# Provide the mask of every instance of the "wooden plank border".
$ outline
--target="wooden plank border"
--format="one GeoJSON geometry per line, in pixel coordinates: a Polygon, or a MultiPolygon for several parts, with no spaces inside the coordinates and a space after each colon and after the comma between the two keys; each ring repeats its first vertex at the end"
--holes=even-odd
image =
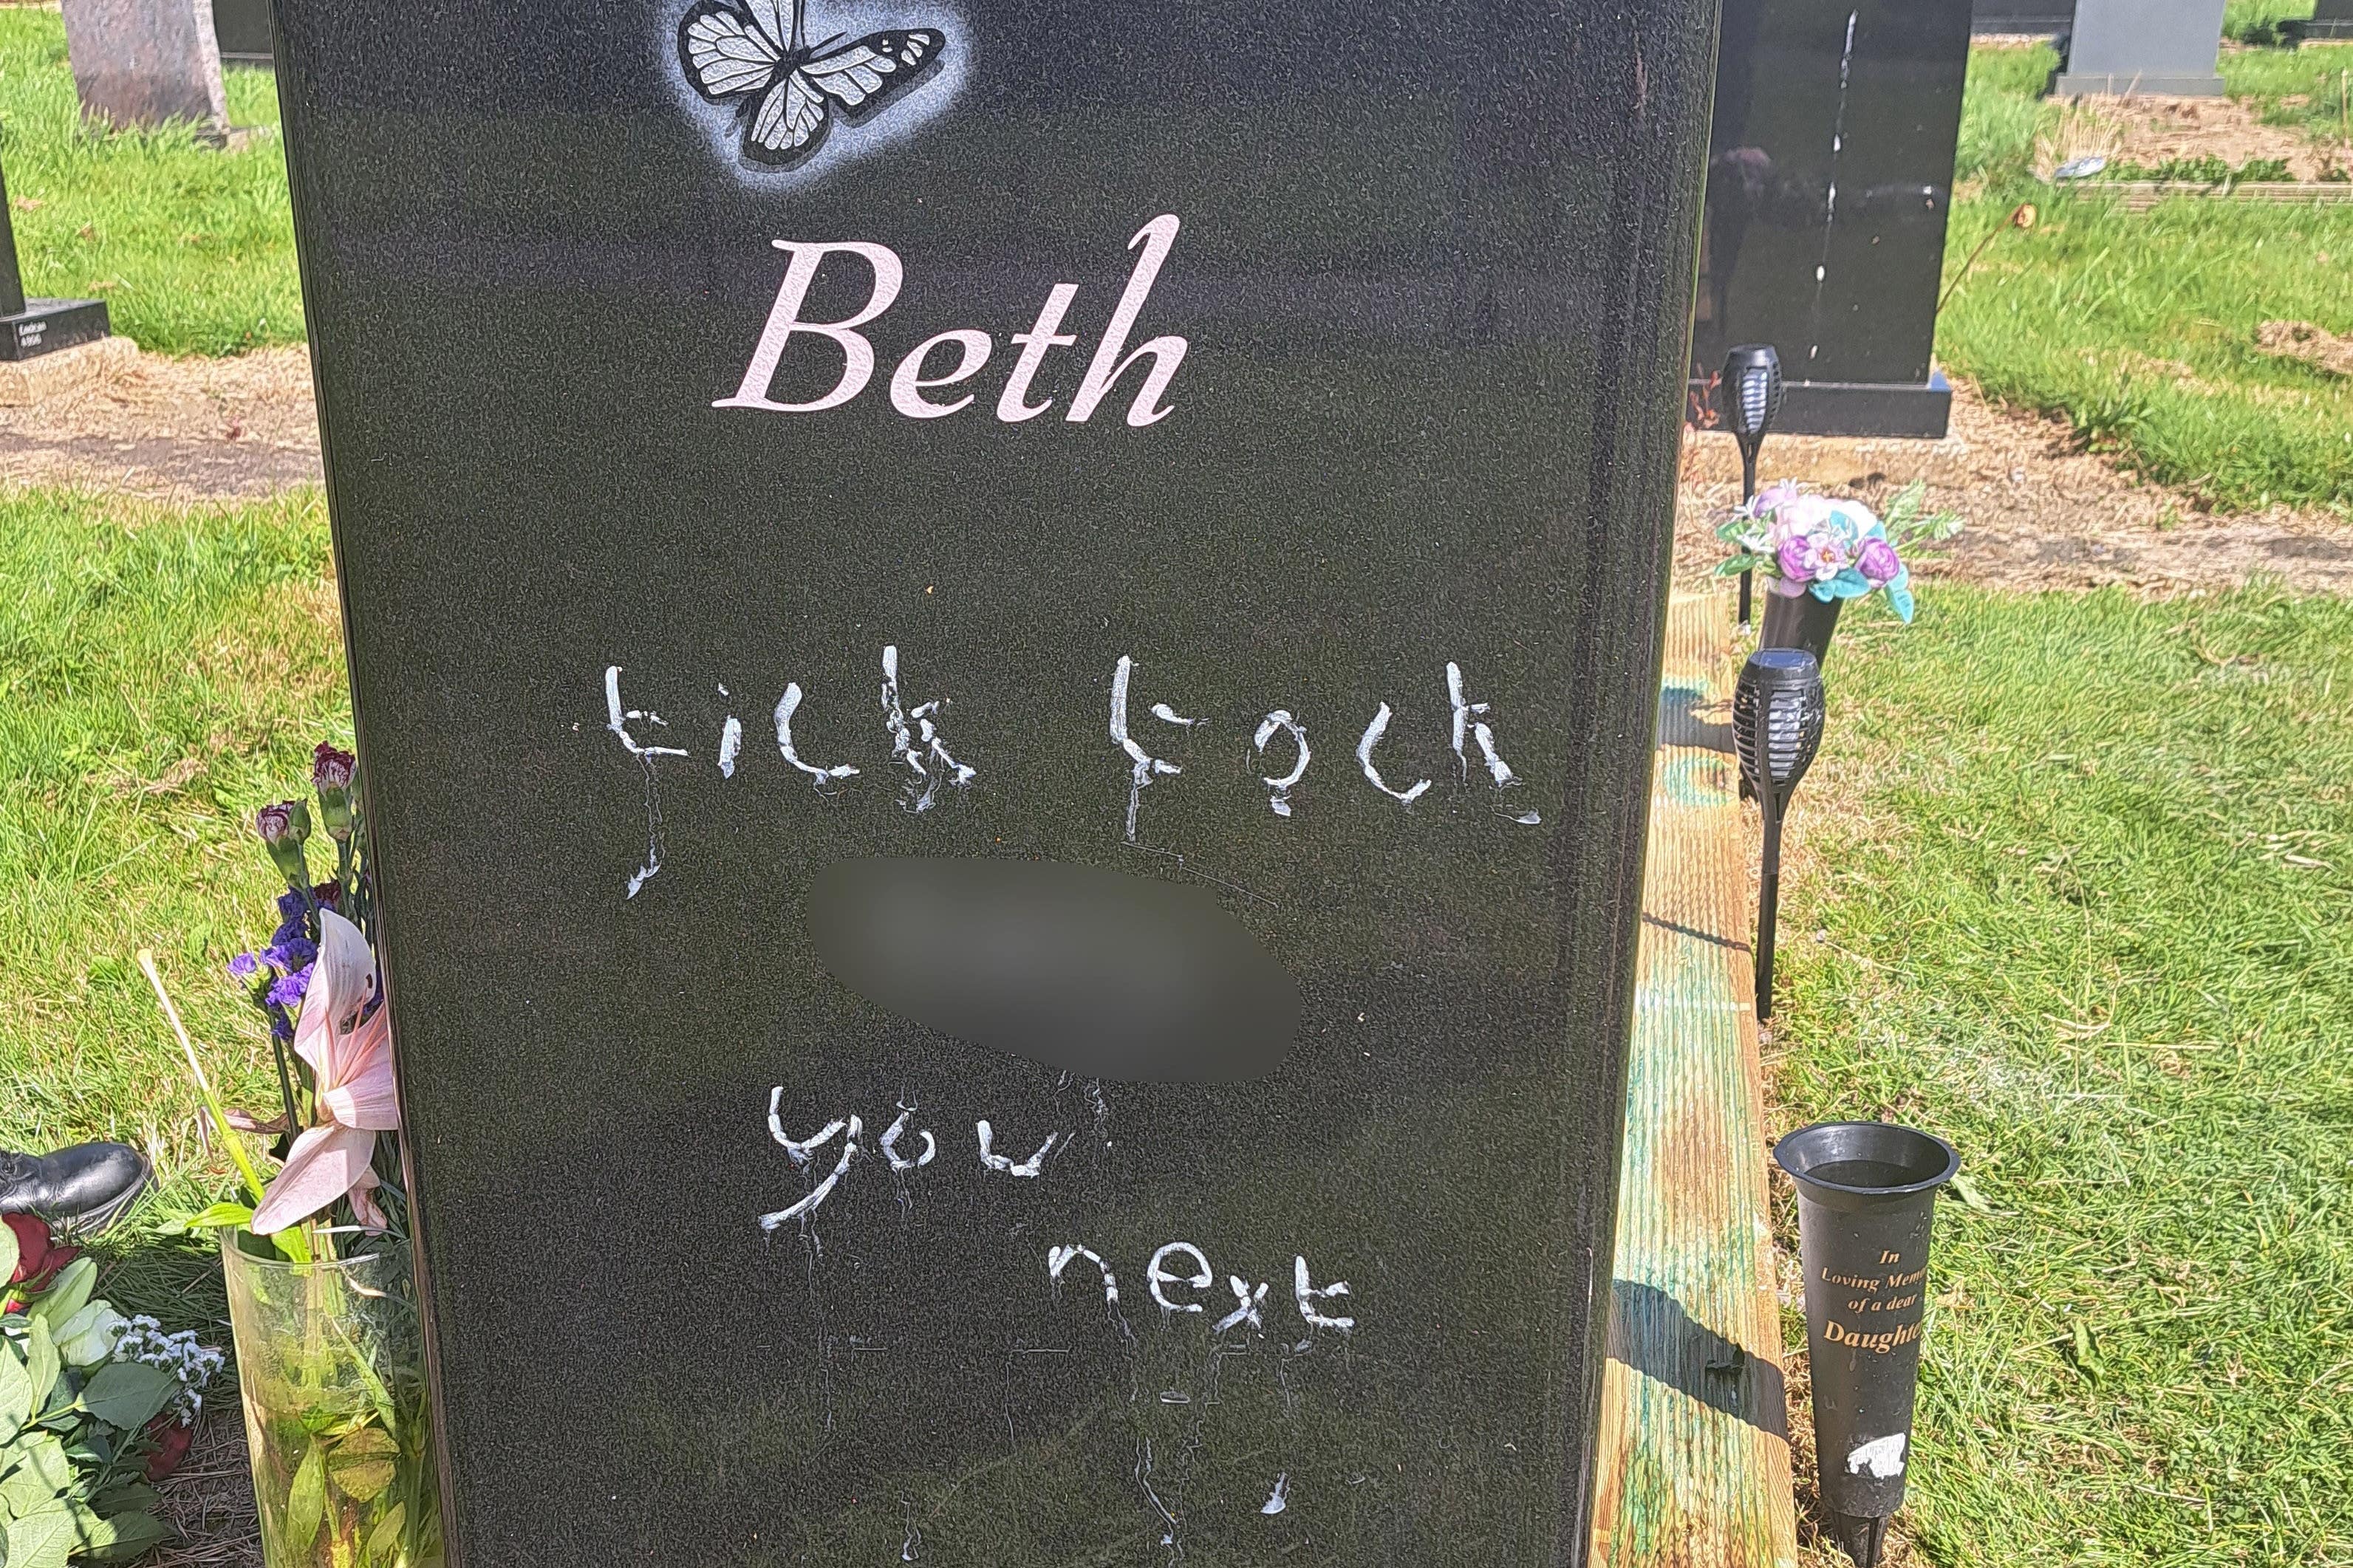
{"type": "Polygon", "coordinates": [[[1795,1525],[1766,1173],[1761,1067],[1752,999],[1748,847],[1730,744],[1731,607],[1725,595],[1678,597],[1671,605],[1653,780],[1620,1206],[1609,1362],[1605,1373],[1591,1563],[1607,1568],[1795,1568],[1795,1525]]]}

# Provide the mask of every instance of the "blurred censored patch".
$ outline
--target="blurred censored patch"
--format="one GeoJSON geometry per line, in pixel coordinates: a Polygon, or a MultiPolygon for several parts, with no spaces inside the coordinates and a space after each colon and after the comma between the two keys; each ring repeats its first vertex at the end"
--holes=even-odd
{"type": "Polygon", "coordinates": [[[811,936],[821,962],[837,979],[878,1005],[947,1035],[1058,1069],[1107,1079],[1215,1084],[1249,1080],[1271,1071],[1289,1055],[1302,1008],[1297,983],[1204,889],[1053,861],[875,857],[838,862],[816,874],[809,908],[811,936]]]}

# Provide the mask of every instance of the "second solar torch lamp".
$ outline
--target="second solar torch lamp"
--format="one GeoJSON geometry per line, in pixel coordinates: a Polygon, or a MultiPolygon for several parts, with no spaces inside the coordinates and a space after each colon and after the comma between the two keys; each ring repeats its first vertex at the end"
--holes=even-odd
{"type": "Polygon", "coordinates": [[[1819,750],[1827,709],[1818,660],[1805,649],[1761,648],[1747,658],[1736,688],[1732,712],[1735,742],[1742,775],[1760,805],[1765,833],[1755,965],[1756,1009],[1759,1021],[1770,1019],[1781,832],[1790,799],[1819,750]]]}

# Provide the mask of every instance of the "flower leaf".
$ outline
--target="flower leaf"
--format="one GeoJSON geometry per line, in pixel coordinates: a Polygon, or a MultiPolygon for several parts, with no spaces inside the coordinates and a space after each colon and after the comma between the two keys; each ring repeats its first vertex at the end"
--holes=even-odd
{"type": "Polygon", "coordinates": [[[180,1387],[177,1378],[163,1369],[137,1362],[111,1362],[99,1368],[79,1397],[80,1407],[104,1423],[125,1431],[138,1429],[160,1412],[180,1387]]]}
{"type": "Polygon", "coordinates": [[[364,1545],[364,1559],[371,1563],[392,1563],[401,1543],[406,1519],[406,1503],[396,1503],[369,1534],[364,1545]]]}
{"type": "Polygon", "coordinates": [[[95,1524],[83,1527],[86,1539],[81,1549],[85,1556],[106,1562],[131,1562],[167,1537],[169,1529],[143,1509],[117,1511],[95,1524]]]}
{"type": "Polygon", "coordinates": [[[85,1257],[76,1258],[28,1309],[29,1315],[45,1322],[54,1333],[59,1326],[80,1311],[91,1297],[99,1269],[94,1259],[85,1257]]]}
{"type": "Polygon", "coordinates": [[[7,1353],[0,1353],[0,1440],[13,1439],[33,1415],[35,1407],[32,1380],[12,1341],[7,1353]]]}
{"type": "Polygon", "coordinates": [[[307,1552],[325,1520],[325,1450],[314,1440],[299,1467],[290,1486],[285,1515],[286,1538],[290,1550],[297,1555],[307,1552]]]}
{"type": "Polygon", "coordinates": [[[223,1200],[214,1204],[180,1222],[180,1228],[191,1232],[208,1228],[249,1226],[253,1212],[249,1205],[223,1200]]]}
{"type": "Polygon", "coordinates": [[[21,1258],[21,1247],[13,1227],[0,1224],[0,1280],[10,1279],[15,1274],[21,1258]]]}
{"type": "Polygon", "coordinates": [[[35,1512],[61,1496],[74,1482],[73,1468],[62,1443],[54,1436],[44,1433],[14,1446],[15,1465],[0,1481],[0,1510],[16,1516],[35,1512]]]}
{"type": "Polygon", "coordinates": [[[73,1515],[62,1504],[40,1509],[8,1521],[5,1536],[6,1547],[5,1561],[8,1568],[66,1568],[69,1554],[77,1544],[77,1530],[73,1515]]]}
{"type": "Polygon", "coordinates": [[[32,1388],[32,1409],[37,1412],[46,1408],[62,1369],[62,1363],[48,1326],[45,1321],[35,1320],[28,1324],[26,1344],[26,1370],[32,1388]]]}

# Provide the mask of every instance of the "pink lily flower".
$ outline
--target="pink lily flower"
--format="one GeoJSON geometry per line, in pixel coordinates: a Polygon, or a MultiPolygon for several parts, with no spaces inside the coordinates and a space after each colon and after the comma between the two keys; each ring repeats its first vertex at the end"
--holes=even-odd
{"type": "Polygon", "coordinates": [[[363,1019],[363,1011],[375,995],[375,958],[360,929],[332,910],[320,910],[320,951],[295,1027],[293,1048],[312,1068],[318,1123],[301,1133],[255,1212],[251,1230],[270,1235],[313,1215],[350,1193],[364,1221],[375,1208],[365,1191],[375,1184],[370,1166],[378,1132],[398,1129],[387,1013],[382,1006],[363,1019]]]}

